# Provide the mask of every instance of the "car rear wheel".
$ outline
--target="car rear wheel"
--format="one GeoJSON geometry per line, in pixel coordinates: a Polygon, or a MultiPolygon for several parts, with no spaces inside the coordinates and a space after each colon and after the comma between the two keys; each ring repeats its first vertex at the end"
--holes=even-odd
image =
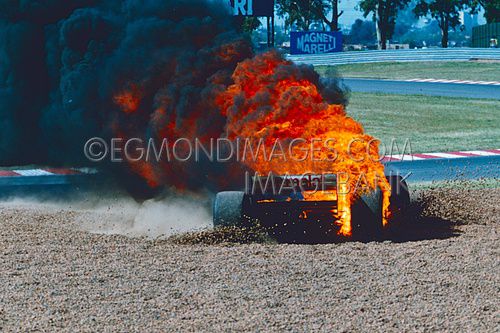
{"type": "Polygon", "coordinates": [[[228,191],[217,193],[214,201],[213,212],[213,221],[214,227],[229,227],[227,226],[241,227],[245,226],[244,219],[244,206],[246,198],[245,193],[240,191],[228,191]]]}
{"type": "Polygon", "coordinates": [[[404,179],[400,176],[386,176],[391,186],[390,209],[392,214],[390,222],[390,226],[397,226],[403,223],[404,221],[405,214],[410,204],[410,195],[408,185],[404,179]]]}
{"type": "Polygon", "coordinates": [[[351,209],[352,218],[351,221],[353,237],[360,240],[373,240],[381,237],[383,225],[382,218],[382,195],[380,190],[375,191],[364,195],[362,197],[355,201],[351,209]]]}

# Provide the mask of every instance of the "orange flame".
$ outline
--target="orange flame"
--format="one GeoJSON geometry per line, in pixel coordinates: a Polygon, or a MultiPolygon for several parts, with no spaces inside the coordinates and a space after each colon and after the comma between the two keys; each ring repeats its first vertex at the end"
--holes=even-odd
{"type": "MultiPolygon", "coordinates": [[[[277,140],[281,140],[290,147],[288,157],[268,159],[264,154],[257,154],[256,159],[244,159],[243,164],[260,174],[292,174],[299,175],[307,173],[324,174],[338,174],[338,191],[331,191],[304,193],[305,200],[337,201],[338,209],[332,209],[332,222],[340,225],[339,235],[351,236],[351,205],[361,194],[380,188],[383,196],[383,224],[387,226],[390,215],[389,207],[390,187],[384,175],[384,167],[378,160],[378,144],[370,144],[374,139],[365,133],[361,124],[347,116],[343,106],[327,103],[317,82],[317,74],[308,68],[299,66],[285,60],[276,52],[268,52],[240,62],[232,75],[232,83],[228,87],[222,70],[212,75],[207,83],[214,87],[210,94],[205,94],[206,98],[189,111],[190,117],[178,118],[175,96],[161,91],[154,96],[145,92],[142,85],[130,84],[127,89],[115,95],[114,101],[128,120],[140,114],[145,106],[143,100],[155,100],[149,119],[157,139],[193,138],[198,137],[204,142],[221,136],[222,126],[209,123],[214,118],[226,119],[225,134],[230,139],[243,138],[255,147],[262,141],[267,151],[272,151],[277,140]],[[207,114],[205,109],[215,107],[214,113],[207,114]],[[297,138],[303,139],[291,144],[297,138]]],[[[165,183],[182,189],[189,170],[182,165],[166,163],[149,164],[143,161],[130,163],[133,171],[145,178],[150,186],[155,187],[165,183]]],[[[239,46],[226,45],[213,54],[228,66],[238,58],[239,46]]],[[[219,175],[219,185],[227,179],[219,175]]],[[[135,134],[132,129],[128,136],[135,134]]],[[[215,175],[206,175],[210,179],[215,175]]]]}
{"type": "Polygon", "coordinates": [[[348,176],[344,183],[339,179],[339,193],[323,192],[305,196],[306,200],[338,200],[338,221],[341,225],[339,234],[347,236],[351,235],[351,215],[350,208],[355,199],[368,190],[374,190],[378,187],[383,191],[383,221],[386,226],[389,215],[389,205],[390,187],[385,177],[381,177],[384,173],[384,167],[378,160],[378,148],[376,144],[366,145],[353,143],[374,141],[372,137],[365,134],[361,125],[353,119],[347,116],[342,105],[328,104],[323,98],[316,84],[301,76],[301,72],[296,65],[283,59],[276,52],[269,52],[241,62],[237,67],[233,75],[234,83],[216,99],[222,113],[228,117],[227,134],[230,139],[244,138],[255,143],[263,140],[267,147],[272,147],[278,138],[287,141],[297,138],[308,139],[294,144],[287,159],[270,159],[258,154],[256,159],[244,160],[248,166],[261,174],[272,172],[276,174],[333,173],[341,173],[348,176]],[[360,189],[358,185],[360,175],[366,178],[365,189],[360,189]],[[323,144],[319,147],[309,148],[315,141],[323,144]],[[312,153],[304,159],[304,151],[312,153]]]}
{"type": "Polygon", "coordinates": [[[125,113],[133,113],[137,111],[139,107],[142,97],[142,92],[140,88],[136,85],[131,85],[130,88],[115,95],[114,100],[115,103],[120,106],[121,110],[125,113]]]}

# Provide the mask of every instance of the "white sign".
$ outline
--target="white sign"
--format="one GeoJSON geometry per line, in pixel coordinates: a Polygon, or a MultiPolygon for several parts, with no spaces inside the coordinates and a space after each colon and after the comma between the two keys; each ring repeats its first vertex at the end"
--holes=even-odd
{"type": "Polygon", "coordinates": [[[229,0],[229,5],[232,7],[233,11],[233,15],[237,16],[238,15],[249,16],[253,15],[253,0],[229,0]],[[233,4],[234,1],[234,6],[233,4]]]}

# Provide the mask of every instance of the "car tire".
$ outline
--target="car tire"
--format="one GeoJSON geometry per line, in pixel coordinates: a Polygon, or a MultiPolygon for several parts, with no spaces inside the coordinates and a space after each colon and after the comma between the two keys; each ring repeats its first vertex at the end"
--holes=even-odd
{"type": "Polygon", "coordinates": [[[214,227],[226,227],[231,226],[236,227],[240,227],[244,226],[244,204],[246,197],[244,192],[238,191],[227,191],[225,192],[220,192],[216,195],[213,206],[213,221],[214,227]]]}

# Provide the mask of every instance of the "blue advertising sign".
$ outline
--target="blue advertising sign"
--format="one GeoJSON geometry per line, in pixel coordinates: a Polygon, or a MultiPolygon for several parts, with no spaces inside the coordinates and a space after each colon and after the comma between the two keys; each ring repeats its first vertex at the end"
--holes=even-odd
{"type": "Polygon", "coordinates": [[[342,32],[313,31],[308,32],[291,32],[290,47],[290,54],[318,54],[336,52],[342,52],[342,32]]]}

